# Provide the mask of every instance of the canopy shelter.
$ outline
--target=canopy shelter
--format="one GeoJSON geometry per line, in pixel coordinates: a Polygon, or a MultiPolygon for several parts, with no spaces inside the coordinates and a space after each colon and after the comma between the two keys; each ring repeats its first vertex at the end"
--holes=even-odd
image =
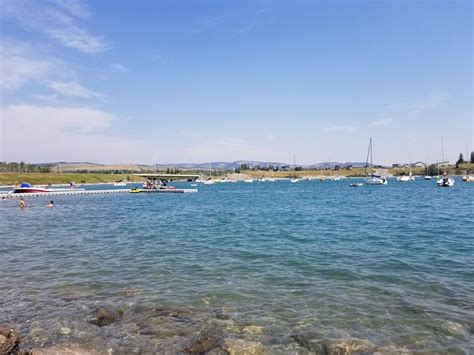
{"type": "Polygon", "coordinates": [[[145,173],[143,174],[134,174],[135,176],[139,176],[151,181],[158,181],[156,180],[165,181],[194,181],[199,178],[199,175],[195,174],[161,174],[145,173]]]}

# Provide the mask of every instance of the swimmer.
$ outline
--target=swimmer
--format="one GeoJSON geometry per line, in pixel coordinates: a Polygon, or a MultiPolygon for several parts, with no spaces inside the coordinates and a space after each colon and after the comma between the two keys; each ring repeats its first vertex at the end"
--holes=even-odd
{"type": "Polygon", "coordinates": [[[20,197],[19,205],[21,209],[26,208],[26,202],[23,197],[20,197]]]}
{"type": "Polygon", "coordinates": [[[46,206],[46,207],[51,208],[55,206],[53,201],[51,200],[46,206]]]}

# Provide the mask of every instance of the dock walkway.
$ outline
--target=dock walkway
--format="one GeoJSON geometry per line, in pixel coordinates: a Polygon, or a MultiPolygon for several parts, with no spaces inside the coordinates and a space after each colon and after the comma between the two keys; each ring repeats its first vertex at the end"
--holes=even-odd
{"type": "MultiPolygon", "coordinates": [[[[131,193],[131,189],[118,189],[96,190],[75,190],[73,189],[69,190],[63,189],[59,191],[40,192],[34,193],[20,193],[4,192],[0,192],[0,198],[7,197],[7,198],[34,197],[63,196],[64,195],[83,195],[106,194],[131,193]]],[[[145,190],[144,189],[139,191],[142,193],[195,193],[199,191],[196,189],[167,189],[145,190]]]]}

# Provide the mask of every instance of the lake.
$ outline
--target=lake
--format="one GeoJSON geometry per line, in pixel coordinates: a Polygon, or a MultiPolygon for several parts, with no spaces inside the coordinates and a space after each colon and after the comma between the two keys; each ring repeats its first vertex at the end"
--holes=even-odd
{"type": "Polygon", "coordinates": [[[20,210],[16,198],[0,202],[0,323],[12,324],[22,335],[22,349],[63,344],[76,344],[100,351],[111,350],[116,353],[173,353],[185,351],[201,332],[213,333],[219,351],[229,339],[255,344],[271,353],[326,353],[351,342],[367,352],[474,353],[474,186],[458,178],[454,188],[438,188],[434,180],[403,183],[390,180],[388,186],[349,187],[350,180],[326,181],[231,183],[199,186],[196,194],[127,194],[54,197],[55,209],[43,207],[50,198],[30,197],[26,210],[20,210]],[[96,308],[103,305],[119,309],[121,317],[110,325],[99,327],[91,323],[96,308]]]}

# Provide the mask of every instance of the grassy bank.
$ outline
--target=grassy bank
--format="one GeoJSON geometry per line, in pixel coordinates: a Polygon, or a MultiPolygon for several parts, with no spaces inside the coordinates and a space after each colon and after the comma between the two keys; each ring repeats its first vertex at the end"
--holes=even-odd
{"type": "MultiPolygon", "coordinates": [[[[0,185],[17,185],[23,182],[28,182],[35,185],[50,184],[66,184],[72,181],[76,183],[111,183],[123,178],[121,174],[97,174],[75,173],[0,173],[0,185]]],[[[143,180],[142,178],[132,175],[125,175],[125,179],[138,182],[143,180]]]]}

